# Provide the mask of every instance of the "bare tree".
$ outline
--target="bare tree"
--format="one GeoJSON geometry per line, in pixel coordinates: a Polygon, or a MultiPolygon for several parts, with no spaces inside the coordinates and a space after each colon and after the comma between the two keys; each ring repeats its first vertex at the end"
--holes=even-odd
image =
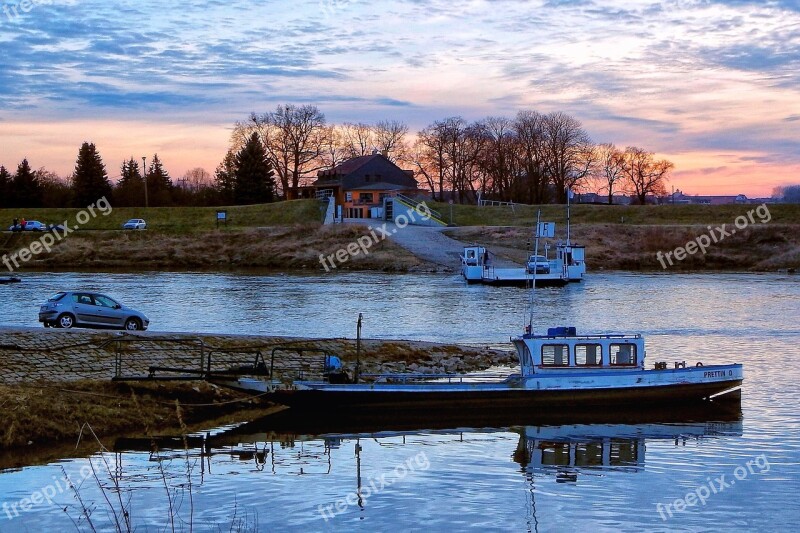
{"type": "Polygon", "coordinates": [[[616,185],[625,178],[625,154],[612,143],[603,143],[595,147],[597,164],[593,174],[598,185],[597,190],[607,192],[607,201],[610,206],[613,202],[613,197],[616,185]]]}
{"type": "Polygon", "coordinates": [[[408,133],[408,127],[405,123],[394,120],[379,121],[373,128],[373,136],[376,149],[387,156],[393,162],[403,159],[406,155],[407,148],[405,138],[408,133]]]}
{"type": "Polygon", "coordinates": [[[624,170],[626,181],[640,204],[645,204],[647,195],[651,194],[660,195],[666,194],[665,182],[667,181],[669,172],[674,168],[674,164],[666,159],[656,160],[653,153],[637,147],[629,146],[624,153],[624,170]]]}
{"type": "MultiPolygon", "coordinates": [[[[523,201],[534,204],[546,203],[548,199],[548,193],[547,188],[549,180],[546,173],[545,162],[545,147],[544,116],[534,111],[520,111],[515,118],[514,124],[520,160],[525,183],[523,201]]],[[[520,189],[519,185],[514,189],[520,189]]]]}
{"type": "Polygon", "coordinates": [[[341,145],[349,158],[353,158],[371,154],[375,146],[374,134],[372,126],[364,123],[346,123],[339,128],[341,145]]]}
{"type": "Polygon", "coordinates": [[[485,197],[487,193],[495,193],[501,201],[513,201],[513,189],[515,181],[520,173],[520,162],[519,145],[515,132],[515,125],[511,120],[505,117],[489,117],[475,124],[474,134],[480,134],[483,139],[483,149],[480,155],[479,165],[482,172],[479,178],[480,195],[485,197]]]}
{"type": "Polygon", "coordinates": [[[296,106],[289,104],[280,106],[273,112],[260,115],[253,113],[246,122],[237,123],[232,137],[234,148],[244,146],[246,140],[253,132],[257,132],[267,152],[268,158],[279,179],[284,196],[289,198],[295,195],[302,179],[312,176],[325,167],[323,156],[325,149],[327,132],[325,116],[316,106],[310,105],[296,106]]]}
{"type": "Polygon", "coordinates": [[[545,165],[551,182],[555,190],[557,203],[566,203],[566,189],[574,187],[587,177],[592,169],[594,162],[594,152],[592,142],[578,120],[561,112],[554,112],[545,116],[543,122],[543,129],[545,137],[545,165]]]}
{"type": "Polygon", "coordinates": [[[178,181],[184,184],[188,188],[193,191],[196,191],[204,187],[209,186],[213,183],[213,179],[210,173],[200,167],[196,167],[185,172],[185,174],[178,181]]]}

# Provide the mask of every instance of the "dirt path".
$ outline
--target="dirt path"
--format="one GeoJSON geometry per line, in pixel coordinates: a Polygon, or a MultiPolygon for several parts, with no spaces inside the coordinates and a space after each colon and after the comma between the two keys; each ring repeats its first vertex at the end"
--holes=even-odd
{"type": "MultiPolygon", "coordinates": [[[[449,237],[443,233],[444,228],[417,226],[410,225],[401,228],[392,223],[386,223],[390,234],[390,239],[419,258],[453,271],[460,269],[460,257],[464,247],[473,243],[466,243],[449,237]]],[[[495,258],[496,266],[507,267],[515,267],[519,265],[502,258],[495,258]]]]}

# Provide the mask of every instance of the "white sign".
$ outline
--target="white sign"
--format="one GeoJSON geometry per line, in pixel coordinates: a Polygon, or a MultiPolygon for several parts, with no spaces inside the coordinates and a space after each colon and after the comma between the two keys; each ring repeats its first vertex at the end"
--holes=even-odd
{"type": "Polygon", "coordinates": [[[554,238],[555,230],[555,223],[551,222],[540,222],[538,226],[537,237],[544,238],[554,238]]]}

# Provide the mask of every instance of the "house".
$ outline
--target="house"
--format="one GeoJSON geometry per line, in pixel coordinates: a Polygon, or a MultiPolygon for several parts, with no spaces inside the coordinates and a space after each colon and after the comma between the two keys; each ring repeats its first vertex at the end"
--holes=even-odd
{"type": "Polygon", "coordinates": [[[382,210],[385,198],[400,194],[408,196],[416,195],[420,192],[412,170],[403,170],[384,155],[376,152],[370,155],[353,158],[342,163],[331,169],[319,172],[317,181],[313,185],[317,198],[335,197],[337,208],[340,207],[343,218],[383,218],[382,210]]]}

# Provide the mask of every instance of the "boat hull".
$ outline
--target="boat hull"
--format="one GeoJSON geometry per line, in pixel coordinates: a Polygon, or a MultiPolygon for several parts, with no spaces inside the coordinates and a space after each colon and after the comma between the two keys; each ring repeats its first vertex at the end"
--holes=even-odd
{"type": "Polygon", "coordinates": [[[372,409],[382,411],[456,412],[489,410],[530,411],[566,411],[590,408],[637,408],[647,406],[671,406],[712,401],[726,402],[741,401],[742,365],[721,366],[653,371],[602,373],[545,377],[517,378],[498,383],[440,382],[350,384],[333,384],[325,382],[297,382],[289,387],[273,387],[264,380],[247,379],[216,381],[221,385],[260,395],[269,400],[297,410],[334,413],[356,409],[372,409]]]}
{"type": "MultiPolygon", "coordinates": [[[[355,408],[370,408],[382,410],[417,410],[456,411],[485,409],[492,410],[568,409],[582,409],[587,406],[610,407],[637,405],[672,405],[708,401],[709,397],[741,385],[741,380],[723,384],[673,385],[659,387],[572,391],[537,391],[515,390],[479,391],[360,391],[328,389],[301,389],[277,391],[271,396],[271,400],[295,409],[325,411],[355,408]]],[[[741,391],[737,390],[721,396],[717,400],[741,400],[741,391]]]]}

